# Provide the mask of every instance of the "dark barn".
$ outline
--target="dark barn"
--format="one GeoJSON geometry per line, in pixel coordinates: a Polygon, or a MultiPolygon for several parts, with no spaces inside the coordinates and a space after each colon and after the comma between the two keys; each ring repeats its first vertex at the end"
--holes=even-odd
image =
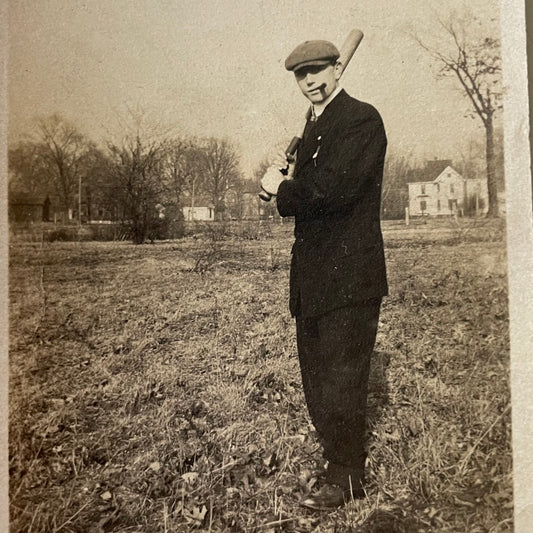
{"type": "Polygon", "coordinates": [[[50,220],[50,200],[48,196],[33,195],[26,193],[17,193],[9,196],[9,222],[29,223],[34,222],[45,222],[50,220]]]}

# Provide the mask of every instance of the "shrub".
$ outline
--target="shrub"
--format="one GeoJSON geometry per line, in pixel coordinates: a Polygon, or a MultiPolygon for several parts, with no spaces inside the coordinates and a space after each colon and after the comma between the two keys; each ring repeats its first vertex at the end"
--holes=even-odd
{"type": "Polygon", "coordinates": [[[60,227],[56,229],[49,231],[46,235],[46,239],[48,242],[65,241],[88,241],[93,240],[93,231],[89,228],[75,226],[77,227],[60,227]]]}

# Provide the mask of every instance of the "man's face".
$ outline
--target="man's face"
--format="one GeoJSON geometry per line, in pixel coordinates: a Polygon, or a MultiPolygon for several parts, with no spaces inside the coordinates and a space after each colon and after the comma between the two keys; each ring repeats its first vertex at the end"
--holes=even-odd
{"type": "Polygon", "coordinates": [[[312,65],[303,67],[294,72],[298,84],[303,94],[314,104],[319,103],[327,99],[332,92],[336,89],[338,80],[340,77],[340,64],[336,63],[335,65],[331,64],[323,65],[312,65]]]}

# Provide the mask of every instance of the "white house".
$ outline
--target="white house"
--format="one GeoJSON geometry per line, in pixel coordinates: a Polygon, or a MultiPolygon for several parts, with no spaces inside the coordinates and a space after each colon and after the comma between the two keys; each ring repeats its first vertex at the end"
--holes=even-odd
{"type": "Polygon", "coordinates": [[[199,195],[193,201],[189,196],[185,196],[182,200],[182,209],[185,221],[213,221],[215,218],[215,209],[213,203],[206,197],[199,195]]]}
{"type": "Polygon", "coordinates": [[[488,193],[486,179],[474,178],[466,179],[453,169],[449,160],[435,160],[427,163],[425,168],[413,174],[411,181],[408,182],[409,212],[410,216],[448,216],[458,214],[462,215],[467,214],[480,215],[486,213],[488,208],[488,193]]]}
{"type": "Polygon", "coordinates": [[[187,206],[183,208],[183,213],[185,221],[214,221],[214,207],[208,206],[197,206],[193,207],[187,206]]]}

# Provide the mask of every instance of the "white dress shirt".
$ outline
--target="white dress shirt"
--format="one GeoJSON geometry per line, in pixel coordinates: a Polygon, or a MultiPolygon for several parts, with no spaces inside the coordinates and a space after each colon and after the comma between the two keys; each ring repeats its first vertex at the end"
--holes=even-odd
{"type": "Polygon", "coordinates": [[[328,97],[327,99],[319,103],[313,105],[313,113],[316,118],[317,118],[322,114],[324,110],[327,106],[339,93],[342,89],[342,87],[338,86],[328,97]]]}

